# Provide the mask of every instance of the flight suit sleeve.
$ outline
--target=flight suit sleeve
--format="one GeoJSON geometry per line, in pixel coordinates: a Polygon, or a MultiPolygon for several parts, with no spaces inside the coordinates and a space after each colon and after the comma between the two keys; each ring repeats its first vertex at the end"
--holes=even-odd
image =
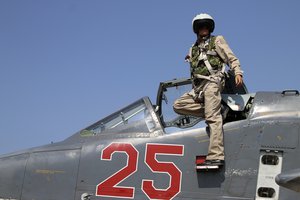
{"type": "Polygon", "coordinates": [[[217,36],[215,40],[216,51],[218,54],[229,67],[233,70],[235,75],[243,75],[243,71],[241,70],[240,63],[238,59],[234,54],[225,40],[223,36],[217,36]]]}

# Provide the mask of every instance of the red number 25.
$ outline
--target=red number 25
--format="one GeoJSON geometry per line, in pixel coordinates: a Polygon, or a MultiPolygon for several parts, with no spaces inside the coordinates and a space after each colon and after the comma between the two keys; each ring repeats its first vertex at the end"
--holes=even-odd
{"type": "MultiPolygon", "coordinates": [[[[181,188],[181,183],[182,173],[178,167],[172,162],[161,162],[156,159],[156,155],[183,156],[184,150],[184,145],[162,144],[156,144],[148,143],[146,145],[145,158],[145,162],[150,169],[154,173],[165,173],[170,176],[169,187],[165,189],[161,189],[155,188],[153,184],[154,180],[142,180],[142,189],[143,191],[149,199],[171,199],[175,197],[180,192],[181,188]]],[[[112,143],[102,150],[101,160],[111,160],[112,155],[117,152],[127,154],[127,165],[123,168],[97,185],[96,196],[126,198],[134,199],[135,187],[116,186],[137,171],[138,158],[139,153],[133,145],[129,143],[112,143]]]]}

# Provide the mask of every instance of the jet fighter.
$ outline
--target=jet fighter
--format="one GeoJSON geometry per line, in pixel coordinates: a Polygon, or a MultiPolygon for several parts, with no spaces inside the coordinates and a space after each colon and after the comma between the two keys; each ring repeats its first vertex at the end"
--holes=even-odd
{"type": "Polygon", "coordinates": [[[225,165],[217,169],[199,169],[198,164],[205,160],[209,142],[209,132],[203,119],[193,116],[178,115],[173,111],[172,104],[180,96],[191,89],[191,80],[187,78],[160,82],[156,101],[154,105],[148,97],[144,97],[118,111],[79,131],[63,141],[0,156],[0,200],[87,200],[110,199],[185,199],[268,200],[300,199],[300,158],[299,134],[300,110],[300,98],[298,90],[287,90],[276,92],[264,92],[248,93],[246,86],[236,89],[232,76],[228,76],[226,83],[226,87],[222,95],[222,112],[224,123],[225,165]]]}

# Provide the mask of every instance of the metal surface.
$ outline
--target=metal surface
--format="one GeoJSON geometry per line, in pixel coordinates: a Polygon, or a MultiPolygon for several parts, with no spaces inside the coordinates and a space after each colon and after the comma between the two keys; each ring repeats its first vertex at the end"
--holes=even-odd
{"type": "Polygon", "coordinates": [[[178,116],[172,109],[173,101],[185,92],[191,88],[189,78],[164,82],[160,84],[156,105],[153,105],[147,96],[80,131],[61,142],[34,148],[6,155],[0,156],[0,199],[33,200],[60,200],[135,199],[222,199],[230,200],[255,199],[300,199],[299,190],[299,171],[300,167],[299,148],[300,97],[298,91],[290,90],[279,92],[259,92],[247,95],[247,89],[234,90],[232,83],[224,91],[231,91],[226,100],[222,102],[226,112],[224,128],[225,160],[225,166],[217,170],[197,171],[196,166],[196,158],[200,155],[206,155],[209,143],[209,136],[205,125],[201,119],[190,116],[178,116]],[[242,106],[237,109],[227,104],[229,100],[242,106]]]}

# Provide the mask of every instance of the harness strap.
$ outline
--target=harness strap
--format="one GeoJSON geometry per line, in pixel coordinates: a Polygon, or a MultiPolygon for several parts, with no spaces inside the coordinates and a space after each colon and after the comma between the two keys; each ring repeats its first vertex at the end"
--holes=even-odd
{"type": "Polygon", "coordinates": [[[219,73],[217,73],[207,76],[202,75],[198,74],[195,74],[195,77],[200,79],[204,79],[209,81],[214,82],[218,84],[220,84],[221,80],[224,76],[225,72],[225,68],[226,66],[227,65],[223,64],[222,69],[219,73]]]}
{"type": "Polygon", "coordinates": [[[218,55],[216,51],[212,50],[208,50],[206,54],[208,55],[217,56],[218,55]]]}
{"type": "MultiPolygon", "coordinates": [[[[191,59],[192,57],[192,46],[189,50],[189,54],[188,54],[191,59]]],[[[190,63],[190,60],[189,61],[190,63]]]]}
{"type": "Polygon", "coordinates": [[[201,52],[198,58],[199,61],[203,61],[208,70],[211,75],[214,75],[216,72],[212,67],[208,60],[207,55],[205,52],[201,52]]]}

